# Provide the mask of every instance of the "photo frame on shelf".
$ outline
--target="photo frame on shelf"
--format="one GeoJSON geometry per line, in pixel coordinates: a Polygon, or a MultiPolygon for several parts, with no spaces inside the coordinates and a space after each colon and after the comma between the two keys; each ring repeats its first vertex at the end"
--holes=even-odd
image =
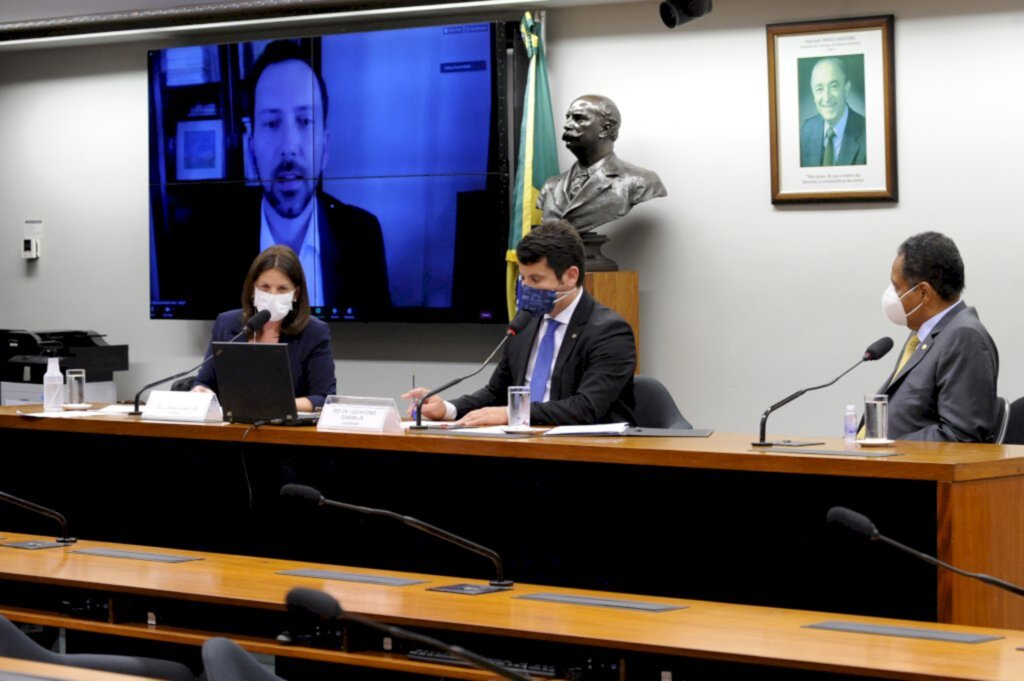
{"type": "Polygon", "coordinates": [[[204,180],[224,178],[224,128],[223,121],[219,119],[206,119],[204,120],[188,120],[177,122],[175,140],[176,180],[204,180]]]}
{"type": "Polygon", "coordinates": [[[858,201],[898,201],[897,182],[893,15],[767,25],[771,175],[771,199],[773,204],[858,201]]]}

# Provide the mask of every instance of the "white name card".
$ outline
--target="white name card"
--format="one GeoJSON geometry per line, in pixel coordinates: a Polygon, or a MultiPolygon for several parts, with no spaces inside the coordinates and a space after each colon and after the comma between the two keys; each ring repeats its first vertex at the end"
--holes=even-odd
{"type": "Polygon", "coordinates": [[[216,395],[210,392],[152,391],[142,412],[142,420],[151,420],[191,422],[223,422],[223,414],[216,395]]]}
{"type": "Polygon", "coordinates": [[[352,396],[328,396],[322,409],[317,425],[317,431],[347,432],[385,434],[403,434],[401,421],[395,401],[389,398],[358,397],[352,396]]]}

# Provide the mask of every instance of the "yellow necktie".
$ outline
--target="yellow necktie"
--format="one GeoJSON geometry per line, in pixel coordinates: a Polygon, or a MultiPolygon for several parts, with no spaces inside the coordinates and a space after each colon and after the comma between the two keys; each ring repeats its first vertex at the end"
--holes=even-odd
{"type": "Polygon", "coordinates": [[[915,351],[920,341],[916,332],[910,336],[906,343],[899,363],[890,381],[890,385],[899,375],[915,351]]]}
{"type": "MultiPolygon", "coordinates": [[[[895,371],[892,376],[889,385],[893,383],[908,362],[910,358],[914,353],[920,341],[918,337],[917,333],[913,333],[907,341],[904,347],[903,353],[895,371]]],[[[862,425],[857,434],[857,439],[863,439],[866,431],[866,426],[862,425]]]]}

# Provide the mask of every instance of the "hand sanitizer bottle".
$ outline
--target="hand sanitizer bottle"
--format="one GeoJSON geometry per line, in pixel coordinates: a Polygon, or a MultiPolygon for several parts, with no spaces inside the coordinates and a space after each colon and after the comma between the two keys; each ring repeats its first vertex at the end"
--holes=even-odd
{"type": "Polygon", "coordinates": [[[64,398],[64,377],[60,370],[59,361],[59,357],[49,357],[47,365],[47,370],[43,378],[44,411],[61,411],[63,406],[64,398]]]}

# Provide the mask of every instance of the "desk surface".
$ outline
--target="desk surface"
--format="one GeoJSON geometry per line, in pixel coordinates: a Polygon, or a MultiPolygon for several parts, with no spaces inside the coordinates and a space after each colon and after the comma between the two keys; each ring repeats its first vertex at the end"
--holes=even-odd
{"type": "MultiPolygon", "coordinates": [[[[751,448],[752,434],[713,433],[709,438],[601,437],[539,437],[515,439],[457,436],[438,434],[373,435],[319,432],[313,427],[304,428],[265,426],[251,430],[245,437],[246,443],[308,446],[420,453],[711,469],[958,482],[1024,475],[1024,446],[900,441],[892,447],[898,456],[875,458],[763,451],[751,448]]],[[[19,416],[17,410],[39,410],[37,406],[23,407],[0,407],[0,429],[10,429],[234,442],[241,441],[248,426],[143,422],[139,418],[120,415],[57,419],[42,419],[19,416]]],[[[826,443],[813,449],[844,450],[842,438],[819,438],[826,443]]]]}
{"type": "MultiPolygon", "coordinates": [[[[346,610],[398,624],[629,651],[891,677],[922,679],[1024,679],[1024,632],[727,604],[693,600],[637,596],[517,584],[514,590],[473,597],[427,591],[429,587],[465,581],[459,579],[172,549],[161,552],[203,558],[198,561],[168,564],[77,554],[76,549],[107,547],[138,551],[162,551],[148,547],[82,541],[73,547],[32,551],[0,548],[0,578],[281,611],[286,593],[296,585],[320,589],[336,597],[346,610]],[[924,628],[930,630],[986,633],[1004,637],[999,640],[972,645],[808,629],[808,625],[831,619],[924,628]],[[620,598],[685,606],[683,610],[655,613],[522,600],[519,596],[539,592],[620,598]],[[424,584],[393,587],[277,575],[277,571],[306,567],[422,579],[424,584]]],[[[22,622],[31,616],[0,606],[0,612],[22,622]]],[[[26,535],[4,533],[7,539],[40,539],[26,535]]],[[[159,634],[159,627],[143,627],[151,637],[159,634]]],[[[84,627],[100,625],[82,620],[84,627]]]]}
{"type": "Polygon", "coordinates": [[[140,677],[107,672],[68,666],[29,661],[6,657],[0,657],[0,671],[21,675],[61,681],[130,681],[145,678],[140,677]]]}

